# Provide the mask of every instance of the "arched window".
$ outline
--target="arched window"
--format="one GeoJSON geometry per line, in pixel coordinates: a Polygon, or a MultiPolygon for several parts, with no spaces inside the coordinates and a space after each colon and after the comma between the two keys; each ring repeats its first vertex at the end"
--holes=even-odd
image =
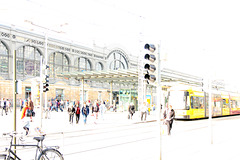
{"type": "Polygon", "coordinates": [[[101,62],[97,62],[99,63],[96,63],[96,71],[100,71],[103,70],[103,64],[101,62]]]}
{"type": "Polygon", "coordinates": [[[8,73],[8,68],[9,54],[8,50],[5,44],[1,41],[0,42],[0,72],[3,73],[8,73]]]}
{"type": "Polygon", "coordinates": [[[128,64],[126,59],[122,51],[119,50],[115,50],[111,52],[108,57],[108,63],[109,69],[113,70],[122,69],[126,69],[128,68],[128,64]]]}
{"type": "Polygon", "coordinates": [[[83,57],[79,57],[75,62],[75,70],[78,71],[90,71],[91,69],[91,64],[89,59],[83,57]]]}
{"type": "Polygon", "coordinates": [[[49,61],[49,66],[50,70],[49,74],[51,78],[57,77],[57,74],[59,74],[63,72],[68,72],[69,70],[69,60],[67,56],[63,53],[57,52],[55,52],[50,56],[49,61]]]}
{"type": "Polygon", "coordinates": [[[41,54],[39,50],[35,47],[29,46],[24,46],[20,48],[19,48],[16,53],[16,60],[17,74],[23,75],[36,76],[40,76],[40,58],[41,54]]]}

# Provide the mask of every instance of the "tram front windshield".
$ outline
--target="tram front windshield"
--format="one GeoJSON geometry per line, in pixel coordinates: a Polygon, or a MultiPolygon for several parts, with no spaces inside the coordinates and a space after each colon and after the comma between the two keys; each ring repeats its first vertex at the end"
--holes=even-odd
{"type": "Polygon", "coordinates": [[[184,96],[184,91],[172,91],[170,92],[169,101],[169,105],[172,105],[172,108],[175,109],[186,109],[187,99],[185,95],[184,96]]]}

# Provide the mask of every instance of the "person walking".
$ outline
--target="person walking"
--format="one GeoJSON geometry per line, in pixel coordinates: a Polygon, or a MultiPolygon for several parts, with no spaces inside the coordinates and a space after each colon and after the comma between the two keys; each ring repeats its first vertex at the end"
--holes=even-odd
{"type": "Polygon", "coordinates": [[[103,100],[100,106],[99,105],[99,110],[101,117],[102,120],[104,120],[104,115],[106,111],[106,107],[104,103],[104,102],[103,100]]]}
{"type": "Polygon", "coordinates": [[[168,135],[171,135],[171,131],[173,123],[174,118],[175,116],[175,112],[172,108],[172,105],[169,105],[169,108],[167,105],[167,107],[163,114],[164,120],[165,124],[166,123],[168,130],[168,135]]]}
{"type": "Polygon", "coordinates": [[[79,104],[77,104],[76,111],[76,123],[77,125],[80,119],[80,108],[79,104]]]}
{"type": "Polygon", "coordinates": [[[99,106],[98,101],[96,101],[93,107],[93,111],[94,117],[95,118],[94,122],[96,125],[96,122],[98,118],[99,106]]]}
{"type": "Polygon", "coordinates": [[[135,112],[135,107],[133,103],[131,102],[128,108],[128,113],[129,111],[128,118],[128,119],[132,119],[133,115],[135,112]]]}
{"type": "Polygon", "coordinates": [[[87,117],[89,114],[89,106],[85,104],[87,103],[85,101],[84,103],[81,111],[83,116],[84,122],[85,125],[87,121],[87,117]]]}
{"type": "Polygon", "coordinates": [[[58,101],[56,97],[55,102],[55,107],[54,107],[56,112],[58,112],[58,101]]]}
{"type": "Polygon", "coordinates": [[[6,116],[7,114],[7,108],[5,98],[2,98],[1,104],[2,108],[2,117],[3,115],[3,111],[5,111],[6,116]]]}
{"type": "Polygon", "coordinates": [[[29,134],[30,126],[30,121],[31,121],[29,113],[30,113],[30,109],[28,105],[29,105],[28,101],[25,101],[24,106],[24,108],[22,110],[21,120],[23,121],[23,128],[26,132],[26,136],[27,135],[29,134]]]}
{"type": "Polygon", "coordinates": [[[141,111],[141,121],[144,121],[142,120],[146,121],[147,113],[148,108],[147,103],[148,102],[143,102],[143,104],[140,109],[141,111]],[[143,118],[144,115],[144,120],[143,118]]]}
{"type": "Polygon", "coordinates": [[[20,110],[21,112],[24,106],[24,99],[23,101],[20,97],[20,110]]]}
{"type": "Polygon", "coordinates": [[[7,111],[8,111],[12,112],[11,108],[11,104],[9,99],[7,99],[6,102],[7,111]]]}
{"type": "Polygon", "coordinates": [[[58,103],[60,103],[60,107],[59,107],[61,111],[62,112],[63,112],[64,106],[64,102],[61,98],[61,101],[58,103]]]}
{"type": "Polygon", "coordinates": [[[70,104],[69,109],[68,107],[69,119],[70,124],[73,124],[73,120],[75,112],[75,107],[73,107],[73,104],[70,104]]]}
{"type": "Polygon", "coordinates": [[[30,95],[28,98],[28,106],[31,113],[30,120],[32,123],[32,116],[35,116],[34,107],[33,100],[32,102],[30,95]]]}

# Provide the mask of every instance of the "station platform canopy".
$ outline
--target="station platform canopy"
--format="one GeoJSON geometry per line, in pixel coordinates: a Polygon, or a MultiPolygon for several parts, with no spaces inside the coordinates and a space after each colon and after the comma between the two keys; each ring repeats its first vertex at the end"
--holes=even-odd
{"type": "MultiPolygon", "coordinates": [[[[67,72],[59,74],[57,75],[60,77],[70,78],[74,78],[78,80],[83,80],[81,79],[92,81],[94,81],[106,83],[110,83],[110,82],[118,84],[126,84],[124,83],[133,84],[138,84],[138,78],[139,74],[137,69],[120,69],[116,70],[111,70],[93,71],[73,72],[67,72]]],[[[161,82],[178,82],[191,85],[198,86],[202,86],[203,80],[203,78],[188,74],[165,68],[161,70],[161,82]]]]}

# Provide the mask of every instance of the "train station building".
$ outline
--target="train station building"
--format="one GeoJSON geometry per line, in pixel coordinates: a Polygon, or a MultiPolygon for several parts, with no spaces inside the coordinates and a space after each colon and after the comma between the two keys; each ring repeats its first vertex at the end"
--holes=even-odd
{"type": "MultiPolygon", "coordinates": [[[[21,29],[0,25],[0,98],[4,98],[13,99],[13,54],[16,50],[16,79],[21,83],[21,87],[18,92],[17,99],[25,99],[31,96],[36,106],[40,104],[40,61],[45,59],[45,55],[47,54],[49,68],[48,72],[50,85],[47,94],[47,100],[53,99],[74,101],[79,100],[80,102],[90,100],[90,101],[103,100],[113,105],[118,105],[123,111],[127,109],[126,104],[132,102],[137,106],[138,102],[138,91],[139,87],[138,82],[139,78],[138,67],[138,57],[130,53],[122,47],[118,46],[110,46],[102,48],[95,45],[90,47],[54,38],[49,36],[47,37],[43,34],[32,33],[21,29]]],[[[163,91],[169,87],[166,83],[171,82],[178,82],[185,83],[189,85],[202,86],[203,82],[203,78],[164,68],[161,71],[161,82],[165,83],[162,87],[163,91]]],[[[151,104],[156,102],[156,87],[146,86],[147,99],[151,104]]]]}
{"type": "MultiPolygon", "coordinates": [[[[81,94],[81,80],[71,77],[67,78],[59,75],[64,72],[74,72],[97,71],[109,70],[132,69],[137,69],[137,57],[130,54],[125,49],[118,46],[111,46],[102,48],[95,45],[89,47],[74,43],[65,41],[51,37],[46,38],[44,34],[38,34],[7,26],[0,25],[0,74],[0,98],[7,98],[12,99],[13,95],[13,53],[16,49],[16,66],[17,80],[22,81],[22,87],[21,94],[18,94],[17,98],[20,99],[20,98],[24,99],[30,96],[34,97],[35,103],[37,104],[39,100],[40,63],[41,55],[44,60],[45,54],[45,49],[47,52],[49,69],[48,72],[50,84],[47,94],[48,99],[60,99],[73,101],[74,100],[80,100],[81,94]],[[47,50],[44,44],[47,42],[47,50]]],[[[109,82],[100,81],[96,82],[88,80],[84,80],[84,100],[109,100],[110,91],[109,88],[109,82]]],[[[119,88],[131,88],[132,84],[127,84],[117,85],[113,83],[112,91],[113,95],[113,100],[118,101],[119,92],[119,88]]]]}

